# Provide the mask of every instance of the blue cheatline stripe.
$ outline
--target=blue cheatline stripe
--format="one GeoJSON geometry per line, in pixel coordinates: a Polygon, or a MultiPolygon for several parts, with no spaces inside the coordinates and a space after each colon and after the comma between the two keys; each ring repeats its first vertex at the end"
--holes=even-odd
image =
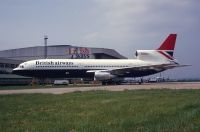
{"type": "Polygon", "coordinates": [[[167,53],[171,56],[173,56],[173,51],[164,51],[167,53]]]}

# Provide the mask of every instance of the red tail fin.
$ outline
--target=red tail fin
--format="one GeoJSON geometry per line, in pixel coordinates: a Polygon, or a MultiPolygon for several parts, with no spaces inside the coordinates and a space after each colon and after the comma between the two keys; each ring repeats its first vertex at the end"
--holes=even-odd
{"type": "Polygon", "coordinates": [[[174,50],[176,40],[177,34],[170,34],[162,44],[157,50],[174,50]]]}

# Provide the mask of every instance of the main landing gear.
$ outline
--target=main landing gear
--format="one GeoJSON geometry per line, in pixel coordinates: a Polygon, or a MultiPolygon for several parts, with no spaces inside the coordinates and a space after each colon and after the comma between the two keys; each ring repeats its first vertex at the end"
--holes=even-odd
{"type": "Polygon", "coordinates": [[[142,76],[138,82],[139,85],[143,84],[144,82],[142,76]]]}

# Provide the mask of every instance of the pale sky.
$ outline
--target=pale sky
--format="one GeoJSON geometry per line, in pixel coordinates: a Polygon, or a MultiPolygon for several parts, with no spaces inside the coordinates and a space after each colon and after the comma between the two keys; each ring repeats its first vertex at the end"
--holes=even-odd
{"type": "Polygon", "coordinates": [[[106,48],[114,49],[123,55],[132,59],[134,54],[137,49],[156,49],[165,38],[171,33],[176,33],[178,34],[176,46],[174,55],[181,64],[191,64],[192,66],[183,68],[179,68],[165,72],[164,74],[172,78],[200,78],[200,19],[200,0],[0,0],[0,50],[19,48],[43,45],[43,36],[48,34],[48,45],[59,45],[68,44],[76,46],[82,46],[106,48]]]}

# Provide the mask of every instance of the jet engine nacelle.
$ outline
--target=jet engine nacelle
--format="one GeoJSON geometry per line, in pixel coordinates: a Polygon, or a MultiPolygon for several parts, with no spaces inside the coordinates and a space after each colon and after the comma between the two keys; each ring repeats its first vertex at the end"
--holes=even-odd
{"type": "Polygon", "coordinates": [[[142,60],[151,60],[155,58],[155,57],[154,53],[155,55],[154,50],[137,50],[135,54],[136,58],[142,60]]]}
{"type": "Polygon", "coordinates": [[[109,80],[115,78],[116,76],[111,74],[108,72],[97,71],[96,73],[95,71],[94,79],[97,80],[101,81],[104,80],[109,80]]]}
{"type": "Polygon", "coordinates": [[[137,50],[135,54],[136,58],[140,60],[147,61],[161,62],[165,62],[169,59],[167,59],[156,50],[137,50]]]}

